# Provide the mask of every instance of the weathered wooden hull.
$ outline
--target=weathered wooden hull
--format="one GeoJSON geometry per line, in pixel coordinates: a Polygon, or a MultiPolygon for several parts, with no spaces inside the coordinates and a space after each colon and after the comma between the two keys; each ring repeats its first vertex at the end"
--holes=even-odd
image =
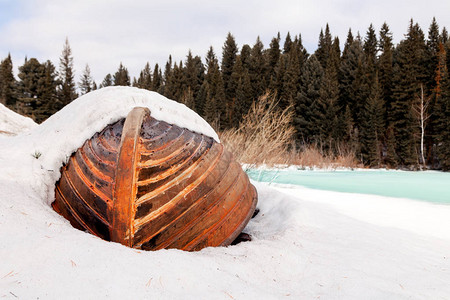
{"type": "Polygon", "coordinates": [[[197,250],[210,246],[228,245],[238,236],[250,219],[255,209],[257,201],[256,190],[238,163],[233,160],[231,153],[211,138],[152,118],[148,109],[134,108],[126,119],[109,126],[86,142],[70,159],[68,164],[62,168],[62,175],[56,186],[54,209],[69,220],[74,227],[85,230],[106,240],[118,242],[127,246],[147,250],[155,250],[165,248],[176,248],[186,250],[197,250]]]}

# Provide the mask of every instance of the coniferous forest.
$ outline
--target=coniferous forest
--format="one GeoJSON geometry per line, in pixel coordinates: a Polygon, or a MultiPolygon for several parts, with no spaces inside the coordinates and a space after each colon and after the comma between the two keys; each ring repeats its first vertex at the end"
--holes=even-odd
{"type": "Polygon", "coordinates": [[[267,92],[273,94],[280,109],[289,108],[293,113],[293,124],[296,134],[293,148],[312,144],[325,151],[336,153],[345,149],[353,151],[363,165],[372,167],[411,168],[422,165],[435,169],[450,170],[450,78],[448,72],[450,65],[450,34],[433,19],[426,33],[411,19],[405,36],[397,45],[393,45],[393,35],[386,23],[378,30],[371,25],[362,37],[349,30],[342,50],[338,36],[334,38],[328,25],[320,33],[315,53],[308,53],[302,44],[301,35],[274,36],[267,48],[258,37],[253,45],[246,44],[239,47],[231,33],[226,36],[220,61],[211,46],[203,60],[189,51],[185,61],[172,61],[171,55],[164,66],[146,64],[138,76],[132,79],[126,67],[121,63],[115,73],[107,74],[99,85],[94,82],[87,64],[79,78],[75,79],[71,49],[67,39],[64,45],[58,68],[50,61],[40,62],[34,58],[26,58],[15,78],[10,54],[2,60],[0,67],[0,102],[17,112],[41,122],[79,96],[95,89],[113,85],[134,86],[158,92],[193,109],[219,130],[236,128],[254,101],[267,92]]]}

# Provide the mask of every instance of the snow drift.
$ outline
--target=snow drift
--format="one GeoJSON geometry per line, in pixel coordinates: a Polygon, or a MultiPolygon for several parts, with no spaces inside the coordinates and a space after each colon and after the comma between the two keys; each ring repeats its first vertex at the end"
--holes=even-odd
{"type": "Polygon", "coordinates": [[[3,135],[14,135],[26,132],[37,126],[37,124],[31,119],[23,116],[12,111],[0,103],[0,137],[3,135]]]}
{"type": "Polygon", "coordinates": [[[245,231],[253,236],[253,241],[229,247],[209,248],[194,253],[175,250],[145,252],[102,240],[94,236],[72,228],[68,222],[51,209],[54,185],[58,178],[60,166],[84,141],[106,125],[124,117],[133,106],[148,106],[156,118],[172,117],[191,129],[218,138],[211,128],[193,112],[156,94],[132,88],[117,87],[100,90],[82,97],[28,133],[0,139],[0,281],[0,297],[8,299],[86,299],[112,298],[117,299],[277,299],[285,297],[295,299],[362,299],[443,299],[450,295],[450,228],[444,223],[443,232],[435,236],[411,224],[419,218],[407,218],[400,227],[390,212],[390,205],[394,203],[399,214],[405,209],[408,214],[426,215],[425,221],[435,217],[443,219],[450,214],[449,207],[429,204],[409,205],[410,201],[383,197],[318,191],[284,186],[275,189],[265,184],[256,183],[259,195],[259,213],[248,225],[245,231]],[[371,215],[370,209],[364,209],[364,203],[377,208],[376,215],[371,215]]]}

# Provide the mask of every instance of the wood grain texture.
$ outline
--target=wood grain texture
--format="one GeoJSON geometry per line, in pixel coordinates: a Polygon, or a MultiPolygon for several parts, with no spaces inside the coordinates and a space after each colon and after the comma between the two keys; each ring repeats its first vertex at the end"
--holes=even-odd
{"type": "Polygon", "coordinates": [[[69,220],[74,227],[94,234],[106,240],[118,242],[127,246],[147,250],[156,250],[166,248],[175,248],[192,251],[198,250],[210,246],[225,246],[230,244],[242,231],[250,219],[256,207],[257,199],[256,191],[245,173],[229,152],[211,138],[174,125],[152,118],[148,109],[134,108],[125,119],[108,126],[101,132],[96,134],[72,155],[67,165],[62,168],[62,175],[56,186],[54,209],[69,220]]]}

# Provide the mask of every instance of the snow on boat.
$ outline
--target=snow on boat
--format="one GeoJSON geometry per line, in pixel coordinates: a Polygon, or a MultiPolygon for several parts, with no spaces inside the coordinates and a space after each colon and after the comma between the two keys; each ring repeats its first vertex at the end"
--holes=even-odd
{"type": "Polygon", "coordinates": [[[232,154],[212,138],[172,124],[153,118],[147,108],[135,107],[126,118],[108,126],[101,132],[97,133],[72,155],[68,163],[62,169],[61,179],[56,183],[55,198],[52,207],[78,229],[87,231],[105,240],[117,242],[130,247],[147,250],[156,250],[166,248],[174,248],[193,251],[210,246],[225,246],[231,244],[246,226],[256,208],[257,198],[256,190],[238,163],[232,158],[232,154]]]}

